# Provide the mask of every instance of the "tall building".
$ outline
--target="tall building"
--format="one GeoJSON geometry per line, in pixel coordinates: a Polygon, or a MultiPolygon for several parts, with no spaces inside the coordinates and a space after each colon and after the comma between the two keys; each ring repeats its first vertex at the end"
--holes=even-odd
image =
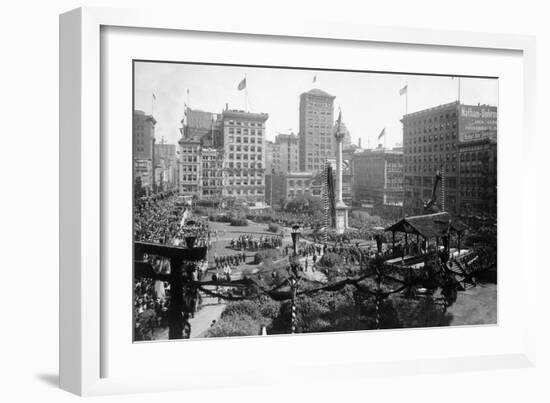
{"type": "Polygon", "coordinates": [[[401,208],[403,204],[403,155],[402,151],[394,150],[387,150],[383,148],[373,149],[358,153],[353,156],[353,191],[356,202],[364,206],[369,206],[377,210],[393,208],[401,208]]]}
{"type": "Polygon", "coordinates": [[[313,89],[300,95],[299,118],[299,171],[317,172],[321,171],[327,158],[334,158],[336,150],[336,142],[333,134],[334,116],[334,109],[333,104],[336,97],[318,89],[313,89]]]}
{"type": "Polygon", "coordinates": [[[437,170],[442,169],[443,179],[438,192],[438,202],[444,210],[455,214],[459,212],[459,144],[475,140],[490,138],[496,139],[497,123],[497,107],[485,105],[464,105],[457,102],[453,102],[424,110],[408,114],[403,117],[403,130],[405,211],[409,213],[421,213],[423,204],[431,198],[434,177],[437,170]]]}
{"type": "Polygon", "coordinates": [[[141,188],[139,191],[147,194],[155,190],[154,185],[154,171],[153,163],[154,153],[153,153],[155,137],[155,129],[156,121],[153,116],[147,115],[142,111],[138,110],[134,110],[133,117],[133,152],[134,174],[134,184],[140,183],[141,188]]]}
{"type": "Polygon", "coordinates": [[[151,160],[153,157],[153,144],[155,133],[155,129],[156,121],[153,116],[147,115],[143,111],[135,110],[133,114],[133,131],[134,135],[133,144],[134,148],[133,151],[134,159],[138,159],[143,160],[147,159],[151,160]]]}
{"type": "Polygon", "coordinates": [[[251,202],[264,202],[265,150],[264,151],[265,125],[269,114],[261,113],[251,113],[243,111],[225,109],[222,113],[221,122],[220,145],[223,149],[225,157],[224,182],[224,196],[233,196],[251,202]]]}
{"type": "Polygon", "coordinates": [[[290,134],[278,134],[275,139],[275,141],[271,146],[273,155],[272,158],[272,168],[275,173],[284,174],[291,172],[295,172],[299,170],[299,137],[292,133],[290,134]]]}

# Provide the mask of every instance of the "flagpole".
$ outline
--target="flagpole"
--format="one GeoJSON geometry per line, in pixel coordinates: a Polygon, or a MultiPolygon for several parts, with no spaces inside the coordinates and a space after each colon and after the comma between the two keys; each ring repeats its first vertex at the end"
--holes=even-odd
{"type": "Polygon", "coordinates": [[[461,88],[461,77],[458,77],[458,103],[460,104],[461,88]]]}
{"type": "Polygon", "coordinates": [[[405,115],[409,114],[408,113],[408,82],[406,82],[406,87],[405,85],[406,90],[406,94],[405,92],[406,98],[406,106],[405,115]]]}
{"type": "Polygon", "coordinates": [[[248,88],[247,77],[245,73],[245,89],[244,87],[245,93],[245,108],[246,112],[249,112],[248,101],[248,88]]]}

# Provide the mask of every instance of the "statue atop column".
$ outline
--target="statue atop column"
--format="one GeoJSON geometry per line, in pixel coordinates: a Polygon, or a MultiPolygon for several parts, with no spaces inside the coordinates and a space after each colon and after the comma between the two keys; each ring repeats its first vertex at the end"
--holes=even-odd
{"type": "Polygon", "coordinates": [[[343,141],[345,134],[345,128],[342,127],[342,113],[340,109],[337,121],[334,135],[337,143],[336,158],[336,196],[335,194],[336,201],[335,205],[336,213],[336,232],[339,234],[343,234],[348,227],[348,208],[342,198],[342,179],[343,149],[343,141]]]}

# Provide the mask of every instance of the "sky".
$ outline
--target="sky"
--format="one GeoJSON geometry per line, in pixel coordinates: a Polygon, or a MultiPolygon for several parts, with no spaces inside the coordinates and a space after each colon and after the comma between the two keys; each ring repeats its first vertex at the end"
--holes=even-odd
{"type": "Polygon", "coordinates": [[[299,95],[316,87],[335,96],[335,119],[340,107],[342,118],[351,135],[352,143],[357,144],[360,137],[363,148],[376,146],[378,134],[386,128],[385,146],[390,147],[402,143],[402,126],[400,121],[407,109],[409,113],[458,100],[460,80],[460,102],[466,104],[485,104],[498,106],[498,80],[483,78],[453,78],[449,76],[410,75],[386,73],[324,71],[275,68],[148,62],[135,62],[135,108],[154,115],[157,121],[156,137],[159,142],[163,137],[166,143],[176,143],[180,136],[181,121],[186,103],[192,108],[221,114],[227,102],[230,109],[246,109],[245,92],[237,89],[239,82],[246,76],[249,112],[269,113],[266,125],[266,139],[273,140],[278,133],[298,132],[299,122],[299,95]],[[398,93],[406,84],[408,89],[407,96],[398,93]]]}

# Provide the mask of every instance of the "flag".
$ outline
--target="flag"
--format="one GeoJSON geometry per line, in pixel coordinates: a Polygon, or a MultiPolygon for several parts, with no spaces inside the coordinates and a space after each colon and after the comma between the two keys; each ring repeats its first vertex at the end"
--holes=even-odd
{"type": "Polygon", "coordinates": [[[385,128],[379,133],[381,134],[379,134],[377,139],[380,140],[381,138],[385,136],[385,128]]]}
{"type": "Polygon", "coordinates": [[[242,79],[238,85],[238,90],[240,91],[246,88],[246,77],[242,79]]]}
{"type": "Polygon", "coordinates": [[[316,74],[313,78],[313,83],[316,83],[317,79],[317,78],[316,74]]]}
{"type": "Polygon", "coordinates": [[[405,85],[404,87],[399,90],[399,95],[403,95],[407,93],[407,88],[408,90],[407,86],[409,85],[405,85]]]}
{"type": "Polygon", "coordinates": [[[152,95],[153,100],[156,100],[156,96],[153,92],[152,95]]]}

